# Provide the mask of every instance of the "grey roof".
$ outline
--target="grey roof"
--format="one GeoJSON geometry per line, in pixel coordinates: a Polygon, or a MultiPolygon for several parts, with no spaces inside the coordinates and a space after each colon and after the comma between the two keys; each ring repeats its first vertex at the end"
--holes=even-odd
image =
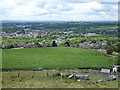
{"type": "Polygon", "coordinates": [[[110,69],[101,69],[101,73],[110,73],[110,69]]]}

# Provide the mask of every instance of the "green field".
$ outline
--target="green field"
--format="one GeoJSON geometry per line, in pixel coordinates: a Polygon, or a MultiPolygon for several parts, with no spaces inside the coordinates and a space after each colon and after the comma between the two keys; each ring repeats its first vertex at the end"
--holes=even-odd
{"type": "Polygon", "coordinates": [[[106,68],[110,67],[115,64],[117,64],[117,60],[116,58],[112,58],[104,55],[100,53],[94,51],[82,49],[81,48],[65,47],[44,47],[40,48],[34,48],[16,49],[3,49],[2,52],[2,67],[3,69],[14,68],[40,68],[38,67],[47,68],[59,68],[72,67],[76,67],[93,68],[99,68],[106,67],[106,68]]]}

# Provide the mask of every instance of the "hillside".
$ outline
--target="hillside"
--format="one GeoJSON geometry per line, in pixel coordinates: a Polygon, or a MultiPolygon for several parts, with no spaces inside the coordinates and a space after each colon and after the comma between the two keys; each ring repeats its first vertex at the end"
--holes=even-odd
{"type": "Polygon", "coordinates": [[[99,68],[104,67],[108,68],[117,63],[117,59],[106,56],[97,52],[83,49],[70,47],[44,47],[42,48],[34,48],[16,49],[3,49],[2,58],[3,58],[2,63],[2,68],[6,69],[11,68],[40,68],[38,67],[47,68],[59,68],[72,67],[93,68],[99,68]]]}

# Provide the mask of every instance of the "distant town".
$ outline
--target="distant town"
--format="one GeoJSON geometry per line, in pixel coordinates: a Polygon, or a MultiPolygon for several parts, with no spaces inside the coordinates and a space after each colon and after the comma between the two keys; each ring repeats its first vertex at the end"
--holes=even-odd
{"type": "Polygon", "coordinates": [[[107,50],[109,46],[108,54],[112,54],[112,52],[119,52],[118,48],[117,48],[119,45],[117,35],[118,35],[117,31],[117,23],[115,22],[75,22],[66,22],[56,23],[50,22],[36,23],[30,22],[32,23],[24,22],[19,23],[11,22],[10,23],[6,22],[8,23],[3,23],[3,29],[1,33],[0,31],[0,35],[2,38],[2,43],[0,44],[0,48],[4,49],[17,48],[26,48],[45,47],[52,47],[54,46],[59,47],[63,46],[68,47],[78,47],[86,49],[103,49],[107,50]],[[56,45],[53,45],[54,44],[56,45]]]}

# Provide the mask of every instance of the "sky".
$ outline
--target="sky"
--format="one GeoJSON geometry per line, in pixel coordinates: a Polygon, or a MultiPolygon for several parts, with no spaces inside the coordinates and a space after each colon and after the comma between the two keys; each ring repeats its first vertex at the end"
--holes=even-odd
{"type": "Polygon", "coordinates": [[[0,0],[0,20],[21,20],[38,21],[114,21],[118,20],[118,4],[119,0],[0,0]]]}

